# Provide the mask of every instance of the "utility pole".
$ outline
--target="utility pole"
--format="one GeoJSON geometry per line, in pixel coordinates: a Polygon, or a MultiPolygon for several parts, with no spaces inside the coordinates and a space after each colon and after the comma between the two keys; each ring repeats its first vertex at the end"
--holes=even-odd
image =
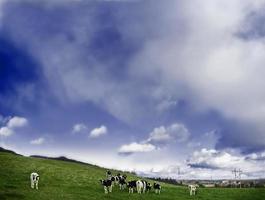
{"type": "Polygon", "coordinates": [[[232,172],[234,175],[234,179],[236,184],[235,185],[236,187],[237,181],[238,179],[239,181],[239,185],[241,189],[241,177],[242,171],[239,167],[239,169],[235,168],[232,170],[232,172]]]}

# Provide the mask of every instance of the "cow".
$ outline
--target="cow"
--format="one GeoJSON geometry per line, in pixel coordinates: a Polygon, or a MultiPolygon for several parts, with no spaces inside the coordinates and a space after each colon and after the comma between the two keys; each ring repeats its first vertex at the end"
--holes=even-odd
{"type": "Polygon", "coordinates": [[[137,193],[141,194],[143,192],[144,194],[145,190],[145,182],[144,182],[140,180],[138,180],[137,182],[136,180],[136,185],[137,193]]]}
{"type": "Polygon", "coordinates": [[[116,186],[117,185],[119,184],[119,176],[121,175],[118,174],[112,178],[114,178],[114,182],[116,186]]]}
{"type": "Polygon", "coordinates": [[[154,183],[153,186],[154,189],[156,194],[160,194],[161,190],[161,185],[157,183],[154,183]]]}
{"type": "Polygon", "coordinates": [[[36,188],[38,191],[38,182],[40,178],[38,174],[39,173],[34,172],[30,174],[31,187],[32,189],[36,188]]]}
{"type": "Polygon", "coordinates": [[[120,190],[126,189],[125,188],[126,184],[126,180],[127,176],[125,175],[120,175],[119,178],[119,182],[120,190]]]}
{"type": "Polygon", "coordinates": [[[146,191],[149,193],[150,192],[152,187],[151,184],[152,183],[147,183],[146,186],[146,191]]]}
{"type": "Polygon", "coordinates": [[[109,170],[107,170],[106,174],[106,178],[109,180],[111,180],[112,176],[111,171],[109,170]]]}
{"type": "Polygon", "coordinates": [[[112,191],[112,181],[107,179],[108,180],[100,180],[100,181],[104,188],[105,194],[113,192],[112,191]]]}
{"type": "Polygon", "coordinates": [[[189,190],[190,194],[190,196],[197,194],[196,193],[196,188],[197,190],[196,185],[188,185],[189,190]]]}
{"type": "Polygon", "coordinates": [[[147,181],[143,180],[142,179],[143,187],[142,192],[145,193],[146,192],[147,184],[148,184],[147,181]]]}
{"type": "Polygon", "coordinates": [[[115,176],[111,176],[110,179],[112,183],[112,187],[116,186],[115,185],[115,176]]]}
{"type": "Polygon", "coordinates": [[[136,189],[136,182],[138,181],[134,180],[133,181],[129,181],[127,184],[127,186],[129,189],[129,195],[131,192],[132,194],[135,187],[136,189]]]}

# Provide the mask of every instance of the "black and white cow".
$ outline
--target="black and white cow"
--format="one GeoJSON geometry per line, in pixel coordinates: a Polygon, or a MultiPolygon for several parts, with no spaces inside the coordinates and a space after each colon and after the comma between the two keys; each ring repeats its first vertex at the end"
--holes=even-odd
{"type": "Polygon", "coordinates": [[[147,183],[146,186],[146,192],[150,193],[148,192],[150,192],[152,187],[151,184],[152,183],[147,183]]]}
{"type": "Polygon", "coordinates": [[[38,186],[39,176],[36,172],[32,172],[34,173],[31,173],[30,178],[31,184],[31,188],[34,189],[34,186],[38,191],[38,186]]]}
{"type": "Polygon", "coordinates": [[[133,191],[136,187],[136,182],[138,181],[134,180],[133,181],[129,181],[127,184],[127,186],[129,189],[129,193],[133,193],[133,191]]]}
{"type": "Polygon", "coordinates": [[[120,184],[119,183],[119,178],[120,174],[117,174],[115,177],[114,175],[112,180],[115,182],[112,182],[116,185],[120,184]]]}
{"type": "Polygon", "coordinates": [[[119,178],[119,182],[120,190],[121,190],[125,189],[126,185],[126,180],[127,176],[125,175],[120,175],[119,178]]]}
{"type": "Polygon", "coordinates": [[[112,181],[107,179],[108,180],[100,180],[100,181],[104,188],[105,193],[108,194],[106,193],[111,193],[112,191],[112,181]]]}
{"type": "Polygon", "coordinates": [[[112,176],[111,171],[109,170],[107,170],[106,174],[106,178],[109,180],[111,180],[112,176]]]}
{"type": "Polygon", "coordinates": [[[116,182],[115,180],[116,180],[115,176],[112,176],[110,179],[112,183],[112,187],[114,187],[116,182]]]}
{"type": "Polygon", "coordinates": [[[155,193],[156,193],[160,194],[161,190],[161,185],[157,183],[155,183],[154,182],[153,187],[155,191],[155,193]]]}
{"type": "Polygon", "coordinates": [[[142,181],[143,185],[142,192],[145,193],[146,192],[147,184],[148,184],[147,181],[143,180],[142,181]]]}

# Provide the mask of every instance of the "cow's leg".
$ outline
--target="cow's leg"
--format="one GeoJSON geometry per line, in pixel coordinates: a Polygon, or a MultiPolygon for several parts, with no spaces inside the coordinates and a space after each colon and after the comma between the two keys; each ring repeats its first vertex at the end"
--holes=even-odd
{"type": "Polygon", "coordinates": [[[38,191],[38,180],[36,183],[36,188],[38,191]]]}
{"type": "Polygon", "coordinates": [[[31,188],[34,189],[34,183],[31,179],[31,188]]]}
{"type": "Polygon", "coordinates": [[[112,191],[112,184],[109,189],[110,194],[112,191]]]}
{"type": "Polygon", "coordinates": [[[108,190],[106,186],[104,186],[105,195],[106,194],[108,193],[108,190]]]}

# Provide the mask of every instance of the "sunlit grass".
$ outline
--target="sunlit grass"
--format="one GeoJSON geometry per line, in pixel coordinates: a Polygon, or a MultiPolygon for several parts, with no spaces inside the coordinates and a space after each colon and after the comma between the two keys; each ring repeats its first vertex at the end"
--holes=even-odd
{"type": "MultiPolygon", "coordinates": [[[[179,200],[192,199],[215,200],[259,200],[265,200],[265,189],[223,188],[199,188],[197,196],[189,196],[188,189],[185,187],[179,187],[162,183],[162,190],[160,195],[158,195],[153,192],[146,194],[128,194],[128,190],[120,191],[117,186],[113,189],[113,193],[105,195],[102,187],[99,182],[99,178],[104,178],[106,169],[100,168],[96,166],[54,160],[35,158],[30,158],[7,153],[0,152],[0,200],[18,199],[33,200],[69,200],[74,199],[79,200],[88,199],[92,200],[111,199],[123,200],[132,199],[145,199],[149,200],[162,199],[166,199],[170,200],[174,199],[179,200]],[[40,176],[39,187],[38,191],[30,188],[30,183],[29,176],[31,172],[38,172],[40,176]]],[[[137,179],[134,175],[128,173],[128,180],[137,179]]]]}

